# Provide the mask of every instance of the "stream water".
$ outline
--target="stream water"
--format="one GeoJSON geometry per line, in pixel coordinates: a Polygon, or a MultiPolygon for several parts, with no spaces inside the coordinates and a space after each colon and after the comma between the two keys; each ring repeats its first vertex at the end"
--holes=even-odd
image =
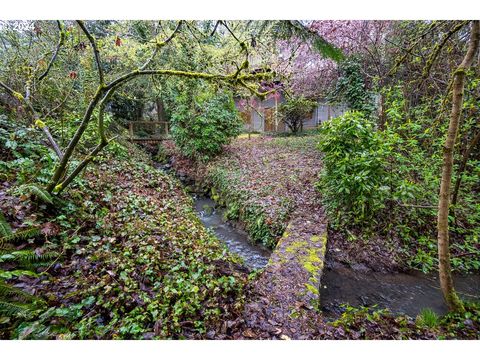
{"type": "Polygon", "coordinates": [[[259,269],[266,266],[272,251],[262,246],[252,244],[250,241],[246,232],[233,226],[233,225],[223,220],[223,215],[224,209],[217,207],[215,203],[212,199],[195,195],[194,199],[196,211],[200,219],[205,226],[213,231],[218,238],[225,243],[229,250],[243,258],[245,265],[251,269],[259,269]]]}
{"type": "MultiPolygon", "coordinates": [[[[353,306],[371,306],[377,303],[379,308],[389,308],[394,314],[405,314],[415,317],[423,308],[430,308],[439,314],[445,313],[447,309],[443,302],[437,276],[413,272],[409,274],[401,273],[381,273],[358,271],[339,264],[333,266],[325,270],[322,278],[321,299],[322,309],[327,316],[334,316],[340,314],[342,310],[341,304],[349,304],[353,306]]],[[[225,243],[229,250],[243,258],[246,266],[253,270],[265,267],[271,254],[270,250],[261,246],[252,244],[248,237],[247,233],[239,229],[223,219],[224,209],[217,206],[213,200],[202,196],[194,195],[195,208],[203,224],[214,232],[219,239],[225,243]]],[[[456,276],[454,280],[456,289],[464,300],[480,300],[480,274],[465,276],[456,276]]]]}
{"type": "MultiPolygon", "coordinates": [[[[325,313],[333,315],[341,312],[341,303],[347,303],[353,306],[370,306],[378,304],[378,308],[388,308],[395,314],[406,314],[414,317],[426,308],[430,308],[440,315],[447,312],[439,286],[439,278],[431,274],[427,275],[420,272],[402,273],[392,273],[360,272],[337,263],[333,268],[325,269],[321,284],[321,299],[322,309],[325,313]]],[[[464,276],[454,276],[455,287],[461,299],[480,301],[480,274],[464,276]]]]}

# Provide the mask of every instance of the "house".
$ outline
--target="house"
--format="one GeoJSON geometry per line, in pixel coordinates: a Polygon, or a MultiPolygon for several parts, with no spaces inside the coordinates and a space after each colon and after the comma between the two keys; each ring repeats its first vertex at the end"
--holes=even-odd
{"type": "MultiPolygon", "coordinates": [[[[289,132],[288,128],[279,118],[277,114],[278,107],[285,99],[281,91],[273,94],[266,99],[262,100],[256,98],[244,99],[235,99],[236,106],[244,122],[244,130],[252,132],[289,132]]],[[[329,104],[325,99],[319,99],[317,105],[309,117],[304,120],[303,125],[303,129],[315,128],[321,123],[332,118],[340,116],[347,111],[347,106],[342,104],[329,104]]]]}

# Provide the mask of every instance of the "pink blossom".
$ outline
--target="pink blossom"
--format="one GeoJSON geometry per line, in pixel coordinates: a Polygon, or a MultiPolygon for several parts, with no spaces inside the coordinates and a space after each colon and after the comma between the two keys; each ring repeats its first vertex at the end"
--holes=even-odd
{"type": "MultiPolygon", "coordinates": [[[[287,87],[294,92],[309,97],[316,97],[324,95],[327,89],[333,85],[338,75],[337,64],[332,60],[325,58],[316,51],[310,45],[299,40],[292,40],[279,42],[280,52],[280,61],[276,71],[288,78],[287,87]],[[293,59],[290,58],[293,52],[293,59]]],[[[344,21],[327,20],[329,21],[312,21],[307,25],[327,41],[341,49],[345,56],[356,54],[364,56],[372,56],[372,49],[384,46],[386,34],[391,30],[391,21],[354,21],[350,20],[344,21]]]]}

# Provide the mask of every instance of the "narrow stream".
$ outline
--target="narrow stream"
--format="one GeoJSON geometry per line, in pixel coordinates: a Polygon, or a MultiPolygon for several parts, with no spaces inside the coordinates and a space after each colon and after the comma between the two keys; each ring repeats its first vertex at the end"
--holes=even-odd
{"type": "MultiPolygon", "coordinates": [[[[322,310],[328,315],[338,315],[341,311],[341,303],[347,303],[353,306],[370,306],[378,304],[378,308],[388,308],[395,314],[406,314],[414,317],[426,308],[430,308],[440,315],[447,312],[447,308],[444,303],[439,283],[438,277],[433,274],[426,275],[420,272],[404,273],[391,273],[359,272],[348,267],[337,264],[331,269],[325,269],[322,279],[321,298],[322,310]]],[[[480,273],[466,276],[454,276],[455,288],[462,299],[469,301],[480,301],[480,273]]]]}
{"type": "Polygon", "coordinates": [[[271,250],[251,243],[246,232],[235,227],[223,220],[223,215],[224,209],[217,207],[215,203],[212,199],[195,195],[194,198],[195,208],[198,215],[203,224],[208,228],[212,230],[219,239],[224,242],[230,251],[238,255],[243,259],[246,266],[253,270],[259,269],[266,266],[271,254],[271,250]]]}
{"type": "MultiPolygon", "coordinates": [[[[419,272],[406,273],[382,273],[358,271],[339,264],[334,264],[333,268],[325,269],[322,279],[321,298],[322,311],[329,317],[335,317],[342,312],[342,304],[349,304],[353,306],[371,306],[377,304],[379,308],[388,308],[395,314],[406,314],[414,317],[427,307],[441,315],[447,312],[439,286],[438,278],[434,275],[426,275],[419,272]]],[[[235,227],[223,219],[224,208],[218,207],[212,199],[194,194],[195,209],[204,225],[213,231],[219,239],[225,243],[229,250],[243,258],[246,266],[253,270],[266,267],[272,250],[251,243],[246,232],[235,227]]],[[[455,287],[461,297],[466,300],[480,301],[480,274],[465,276],[455,276],[455,287]]]]}
{"type": "MultiPolygon", "coordinates": [[[[438,279],[434,274],[426,275],[419,272],[405,273],[381,273],[360,271],[338,264],[332,264],[331,268],[325,268],[323,273],[320,292],[322,310],[327,317],[335,318],[342,313],[342,304],[349,304],[353,306],[372,306],[377,304],[379,308],[387,308],[395,314],[406,314],[414,317],[424,309],[429,308],[440,314],[446,313],[447,309],[443,301],[438,279]]],[[[223,219],[224,210],[208,197],[192,195],[196,211],[203,224],[214,232],[219,239],[224,242],[230,251],[243,258],[245,265],[253,270],[264,268],[268,262],[272,251],[261,246],[252,244],[246,232],[235,227],[223,219]]],[[[472,301],[480,301],[480,273],[466,276],[454,276],[455,288],[462,299],[472,301]]],[[[156,167],[166,171],[170,171],[170,166],[160,165],[156,167]]]]}

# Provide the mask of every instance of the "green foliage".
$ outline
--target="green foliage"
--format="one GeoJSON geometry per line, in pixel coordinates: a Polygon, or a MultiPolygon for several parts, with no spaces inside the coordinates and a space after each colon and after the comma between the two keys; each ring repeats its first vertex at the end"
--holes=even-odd
{"type": "Polygon", "coordinates": [[[280,236],[284,229],[283,225],[277,226],[269,226],[266,222],[266,217],[262,207],[248,201],[249,194],[245,191],[241,191],[234,185],[238,181],[237,174],[233,173],[222,167],[214,167],[209,174],[209,181],[211,185],[211,196],[214,201],[228,208],[224,215],[229,220],[240,220],[245,224],[245,228],[249,234],[253,241],[260,243],[268,247],[273,248],[276,244],[276,239],[280,236]]]}
{"type": "Polygon", "coordinates": [[[424,309],[416,318],[414,322],[409,316],[395,315],[385,309],[379,309],[375,306],[371,307],[353,307],[348,305],[344,305],[344,311],[339,319],[331,323],[334,328],[334,338],[359,339],[413,339],[417,338],[438,339],[479,339],[480,333],[480,303],[465,302],[465,312],[450,312],[443,316],[438,316],[435,312],[430,309],[424,309]]]}
{"type": "MultiPolygon", "coordinates": [[[[409,109],[400,87],[384,89],[386,121],[384,131],[376,130],[374,124],[359,113],[351,113],[321,125],[320,149],[325,153],[324,166],[318,185],[326,208],[333,225],[366,225],[376,227],[377,233],[400,238],[406,265],[427,272],[437,269],[436,216],[443,138],[432,135],[428,104],[420,104],[409,109]]],[[[478,239],[479,231],[478,193],[474,184],[478,184],[479,174],[472,172],[463,176],[463,187],[470,190],[463,192],[462,204],[455,207],[456,218],[451,217],[452,268],[466,272],[474,271],[480,268],[478,239]]],[[[445,123],[439,131],[445,131],[445,123]]]]}
{"type": "Polygon", "coordinates": [[[144,106],[143,102],[141,100],[123,95],[119,93],[115,93],[112,98],[111,105],[111,110],[113,115],[117,120],[130,121],[140,120],[144,106]]]}
{"type": "Polygon", "coordinates": [[[27,239],[35,236],[39,234],[39,230],[34,228],[12,232],[2,214],[0,217],[0,223],[6,223],[3,227],[5,234],[0,237],[0,265],[7,265],[9,266],[0,268],[0,315],[5,316],[14,320],[28,316],[35,308],[36,303],[40,302],[40,299],[7,283],[6,280],[22,276],[37,276],[32,270],[58,255],[55,253],[39,253],[33,250],[24,249],[22,250],[16,250],[11,243],[27,239]]]}
{"type": "Polygon", "coordinates": [[[324,166],[317,186],[322,195],[323,202],[327,211],[336,225],[349,224],[361,224],[370,223],[375,215],[385,206],[384,201],[389,191],[385,157],[388,151],[380,135],[375,129],[374,124],[359,112],[348,112],[342,116],[323,123],[320,129],[320,137],[319,148],[324,154],[323,162],[324,166]]]}
{"type": "Polygon", "coordinates": [[[480,339],[480,302],[464,302],[465,312],[450,312],[440,319],[440,326],[442,327],[443,333],[440,337],[441,339],[445,338],[450,339],[480,339]]]}
{"type": "Polygon", "coordinates": [[[14,192],[17,195],[26,195],[30,196],[32,195],[36,196],[37,199],[44,202],[44,203],[53,204],[53,199],[51,195],[45,190],[43,189],[39,186],[35,184],[23,184],[16,188],[14,192]]]}
{"type": "Polygon", "coordinates": [[[0,238],[2,238],[11,234],[12,232],[11,228],[4,216],[2,212],[0,212],[0,238]]]}
{"type": "Polygon", "coordinates": [[[331,100],[339,102],[344,102],[348,105],[349,109],[363,112],[367,117],[375,110],[375,106],[372,93],[366,89],[365,82],[362,76],[360,63],[354,59],[351,58],[340,62],[339,67],[340,75],[337,81],[335,88],[330,96],[331,100]]]}
{"type": "Polygon", "coordinates": [[[278,109],[278,114],[281,120],[289,127],[291,131],[295,134],[303,128],[303,121],[306,120],[316,106],[316,102],[312,100],[307,99],[301,95],[297,97],[292,97],[281,103],[278,109]]]}
{"type": "Polygon", "coordinates": [[[335,333],[335,338],[346,339],[403,339],[422,338],[424,335],[424,330],[417,327],[414,321],[407,316],[396,316],[387,309],[379,309],[376,305],[371,307],[355,307],[348,305],[342,305],[344,311],[341,316],[330,324],[336,328],[335,333]]]}
{"type": "Polygon", "coordinates": [[[20,122],[13,121],[6,116],[0,114],[0,181],[11,181],[15,180],[18,184],[33,183],[37,183],[43,185],[47,183],[55,164],[56,156],[53,151],[44,144],[39,131],[20,122]]]}
{"type": "Polygon", "coordinates": [[[79,267],[64,279],[68,287],[61,295],[64,300],[61,306],[30,317],[18,325],[12,336],[18,338],[39,339],[59,337],[81,339],[141,339],[148,335],[155,338],[182,338],[190,334],[202,338],[208,329],[233,310],[233,299],[239,299],[244,285],[242,277],[227,269],[231,258],[223,245],[205,229],[193,210],[190,198],[186,196],[174,178],[145,164],[147,157],[131,146],[129,160],[118,160],[113,154],[91,169],[84,188],[73,187],[69,190],[76,206],[69,210],[66,205],[53,221],[61,226],[67,234],[62,240],[68,249],[85,259],[89,266],[79,267]],[[86,218],[92,223],[87,229],[82,225],[86,218]]]}
{"type": "Polygon", "coordinates": [[[418,326],[423,326],[431,328],[435,328],[439,323],[439,316],[432,309],[428,308],[424,309],[423,309],[416,319],[416,322],[418,326]]]}
{"type": "Polygon", "coordinates": [[[155,155],[153,157],[154,161],[155,161],[159,163],[165,163],[168,159],[168,155],[166,149],[160,144],[159,144],[155,155]]]}
{"type": "MultiPolygon", "coordinates": [[[[384,89],[386,113],[386,124],[383,137],[391,149],[388,159],[388,171],[392,180],[392,194],[393,210],[390,217],[396,221],[395,229],[403,240],[408,266],[419,269],[425,272],[434,271],[437,267],[436,212],[444,138],[440,134],[446,133],[447,121],[433,127],[430,108],[432,104],[422,103],[410,108],[400,86],[384,89]],[[397,204],[405,205],[402,207],[394,206],[397,204]]],[[[451,233],[451,268],[464,272],[476,271],[480,268],[479,226],[480,220],[477,185],[480,178],[480,173],[470,170],[463,174],[461,202],[451,209],[450,225],[451,233]]],[[[468,117],[464,121],[464,136],[468,136],[468,127],[473,125],[468,117]]],[[[472,157],[469,169],[475,169],[475,164],[479,161],[472,157]]],[[[461,153],[456,151],[455,165],[459,163],[461,153]]],[[[458,174],[454,171],[453,185],[458,174]]]]}
{"type": "Polygon", "coordinates": [[[179,99],[177,105],[171,119],[171,134],[176,144],[185,156],[205,161],[207,161],[221,152],[223,146],[229,143],[232,139],[240,134],[242,123],[235,107],[232,96],[228,92],[218,93],[205,90],[198,93],[191,99],[179,99]]]}

